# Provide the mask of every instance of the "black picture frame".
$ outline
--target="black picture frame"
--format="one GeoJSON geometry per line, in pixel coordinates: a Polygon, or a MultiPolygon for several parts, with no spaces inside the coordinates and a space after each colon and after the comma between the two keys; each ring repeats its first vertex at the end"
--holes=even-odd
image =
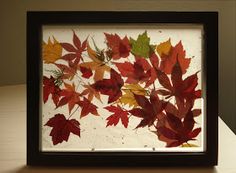
{"type": "Polygon", "coordinates": [[[63,166],[213,166],[217,164],[218,146],[218,12],[27,12],[27,165],[63,166]],[[40,85],[41,55],[41,47],[42,25],[56,25],[61,24],[65,25],[74,24],[103,23],[107,24],[112,23],[122,24],[129,23],[165,23],[198,24],[202,24],[204,28],[204,71],[206,90],[206,152],[44,152],[40,151],[39,137],[40,137],[39,123],[40,113],[40,95],[41,89],[40,85]]]}

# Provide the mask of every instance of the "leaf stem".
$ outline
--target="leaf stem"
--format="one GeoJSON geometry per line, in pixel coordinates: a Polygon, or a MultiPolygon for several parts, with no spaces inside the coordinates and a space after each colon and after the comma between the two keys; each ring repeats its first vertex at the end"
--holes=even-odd
{"type": "Polygon", "coordinates": [[[67,119],[68,121],[71,117],[72,116],[73,116],[75,112],[79,109],[80,106],[78,104],[78,106],[70,115],[67,119]]]}

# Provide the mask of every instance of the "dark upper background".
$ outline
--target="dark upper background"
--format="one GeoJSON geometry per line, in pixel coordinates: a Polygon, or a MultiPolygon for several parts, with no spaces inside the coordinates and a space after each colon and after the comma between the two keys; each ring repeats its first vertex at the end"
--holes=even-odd
{"type": "MultiPolygon", "coordinates": [[[[26,11],[91,11],[109,11],[113,10],[120,11],[141,11],[139,10],[152,11],[219,11],[219,93],[220,115],[224,120],[234,131],[236,134],[236,85],[235,81],[236,77],[235,63],[236,59],[236,0],[127,0],[123,1],[113,0],[105,0],[101,1],[95,0],[43,0],[38,1],[32,0],[0,0],[0,69],[0,86],[6,85],[23,84],[26,82],[26,11]]],[[[210,58],[217,58],[215,57],[207,57],[210,58]]]]}

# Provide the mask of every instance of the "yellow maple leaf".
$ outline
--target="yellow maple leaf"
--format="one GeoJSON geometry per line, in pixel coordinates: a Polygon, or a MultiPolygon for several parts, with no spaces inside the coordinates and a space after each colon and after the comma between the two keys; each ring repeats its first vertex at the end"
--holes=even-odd
{"type": "Polygon", "coordinates": [[[88,68],[95,71],[94,78],[95,82],[96,81],[102,80],[104,75],[105,71],[110,72],[110,70],[111,68],[104,63],[96,52],[90,48],[89,43],[87,46],[87,50],[89,57],[94,61],[90,62],[85,62],[80,64],[80,66],[88,68]]]}
{"type": "Polygon", "coordinates": [[[156,50],[161,57],[163,54],[168,55],[170,50],[172,46],[169,38],[167,41],[163,42],[158,45],[157,44],[156,50]]]}
{"type": "Polygon", "coordinates": [[[139,95],[146,95],[146,90],[143,88],[138,84],[131,84],[123,86],[127,89],[128,89],[132,91],[132,93],[139,95]]]}
{"type": "Polygon", "coordinates": [[[53,37],[53,43],[50,38],[49,36],[48,41],[48,43],[45,43],[43,40],[43,51],[42,53],[44,62],[47,63],[53,63],[57,60],[62,56],[62,47],[58,41],[53,37]]]}
{"type": "Polygon", "coordinates": [[[146,95],[147,93],[145,89],[143,88],[138,84],[128,84],[130,85],[125,85],[123,89],[122,89],[124,93],[120,98],[118,101],[120,103],[125,104],[123,105],[128,105],[130,107],[137,107],[138,105],[138,104],[135,99],[134,94],[141,95],[146,95]]]}
{"type": "Polygon", "coordinates": [[[186,143],[184,144],[182,144],[181,147],[200,147],[198,145],[186,143]]]}

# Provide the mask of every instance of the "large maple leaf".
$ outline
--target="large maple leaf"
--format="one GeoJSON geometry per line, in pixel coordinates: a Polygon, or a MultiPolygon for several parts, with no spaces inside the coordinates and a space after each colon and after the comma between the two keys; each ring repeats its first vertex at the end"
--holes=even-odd
{"type": "Polygon", "coordinates": [[[186,58],[186,54],[181,41],[178,44],[173,47],[170,42],[170,38],[169,40],[160,44],[156,47],[156,49],[160,56],[161,60],[160,69],[167,74],[170,74],[172,71],[172,69],[176,63],[178,61],[181,68],[183,74],[185,74],[187,69],[188,69],[191,59],[190,58],[186,58]]]}
{"type": "Polygon", "coordinates": [[[121,88],[124,84],[124,82],[120,75],[113,69],[111,69],[110,74],[110,79],[103,79],[96,82],[92,85],[91,85],[95,90],[100,92],[102,94],[107,95],[109,96],[108,101],[108,103],[111,103],[115,101],[120,98],[122,94],[121,89],[121,88]]]}
{"type": "Polygon", "coordinates": [[[68,104],[69,113],[71,113],[71,111],[74,107],[80,100],[80,98],[81,94],[76,92],[75,89],[75,87],[74,82],[71,86],[70,84],[64,83],[65,87],[66,88],[61,91],[61,98],[57,105],[57,107],[60,107],[65,105],[68,104]]]}
{"type": "Polygon", "coordinates": [[[55,84],[55,80],[52,76],[49,78],[45,76],[43,76],[43,102],[46,103],[50,94],[52,95],[52,99],[55,105],[57,105],[59,101],[59,99],[61,95],[61,89],[55,84]]]}
{"type": "Polygon", "coordinates": [[[61,45],[63,48],[64,49],[68,52],[70,53],[64,55],[63,57],[62,55],[62,59],[66,60],[67,61],[72,62],[72,61],[76,62],[76,66],[77,65],[82,57],[81,55],[86,49],[87,43],[87,39],[83,41],[82,45],[80,40],[74,31],[73,32],[73,44],[75,45],[73,45],[69,43],[61,43],[61,45]]]}
{"type": "Polygon", "coordinates": [[[159,99],[158,95],[152,92],[150,96],[150,100],[148,99],[144,96],[140,95],[134,95],[136,100],[138,104],[141,108],[135,108],[129,111],[131,114],[137,117],[142,118],[141,122],[140,122],[136,128],[148,126],[149,127],[153,125],[153,123],[161,117],[163,113],[162,112],[164,109],[166,105],[166,102],[159,99]]]}
{"type": "Polygon", "coordinates": [[[166,115],[166,119],[168,124],[163,126],[156,127],[157,129],[157,134],[160,140],[167,142],[167,147],[176,147],[191,140],[195,140],[194,138],[198,136],[198,135],[201,131],[201,128],[197,128],[193,129],[194,127],[195,122],[193,118],[193,113],[190,109],[183,120],[172,114],[167,112],[166,115]]]}
{"type": "Polygon", "coordinates": [[[54,117],[50,118],[46,124],[44,125],[47,126],[52,127],[52,129],[50,133],[50,136],[52,136],[53,145],[56,145],[63,142],[64,141],[68,141],[68,140],[70,133],[72,133],[80,137],[80,123],[75,119],[67,120],[63,114],[56,114],[54,117]]]}
{"type": "Polygon", "coordinates": [[[200,98],[201,96],[201,90],[195,90],[198,84],[198,80],[197,73],[194,74],[189,76],[185,79],[183,81],[182,76],[182,71],[178,62],[178,60],[172,70],[171,77],[171,82],[168,76],[163,72],[157,69],[156,68],[157,75],[159,82],[165,89],[166,90],[160,89],[158,90],[159,94],[166,96],[166,98],[168,98],[172,96],[175,96],[176,100],[176,103],[179,104],[178,107],[181,107],[180,103],[181,104],[185,104],[186,102],[193,103],[195,99],[200,98]]]}
{"type": "Polygon", "coordinates": [[[110,67],[106,65],[103,52],[101,51],[97,52],[90,48],[89,44],[87,44],[87,51],[90,58],[91,60],[92,58],[92,62],[85,62],[80,64],[80,67],[84,67],[88,69],[95,70],[94,77],[93,77],[95,81],[98,81],[103,79],[104,75],[105,72],[109,72],[110,71],[110,67]]]}
{"type": "Polygon", "coordinates": [[[58,41],[53,37],[53,43],[49,37],[48,39],[48,43],[43,42],[42,48],[43,48],[42,56],[43,56],[44,63],[53,63],[57,60],[61,58],[62,52],[62,47],[58,41]]]}
{"type": "Polygon", "coordinates": [[[112,106],[108,106],[104,108],[106,109],[110,112],[112,112],[114,113],[105,120],[108,120],[107,125],[108,126],[112,126],[112,125],[116,126],[121,119],[121,121],[122,123],[125,128],[129,127],[128,126],[128,111],[123,110],[118,104],[118,107],[112,106]]]}
{"type": "Polygon", "coordinates": [[[128,38],[127,37],[126,35],[122,40],[117,34],[112,34],[104,33],[106,37],[108,47],[111,49],[111,57],[115,60],[116,60],[123,57],[124,58],[128,57],[129,55],[130,49],[131,49],[128,38]]]}

